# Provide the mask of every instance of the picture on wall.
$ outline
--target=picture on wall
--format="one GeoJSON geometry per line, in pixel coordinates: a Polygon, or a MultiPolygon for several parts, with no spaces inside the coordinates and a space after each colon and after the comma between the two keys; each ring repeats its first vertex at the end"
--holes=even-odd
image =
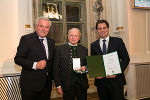
{"type": "Polygon", "coordinates": [[[137,8],[146,9],[150,9],[150,0],[132,0],[132,8],[137,8]]]}

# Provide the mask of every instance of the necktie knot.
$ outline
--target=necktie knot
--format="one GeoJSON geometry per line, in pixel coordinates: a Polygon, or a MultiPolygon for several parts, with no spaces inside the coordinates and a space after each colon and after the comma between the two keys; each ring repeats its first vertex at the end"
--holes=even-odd
{"type": "Polygon", "coordinates": [[[103,42],[104,43],[107,41],[104,39],[103,42]]]}
{"type": "Polygon", "coordinates": [[[41,43],[43,43],[43,40],[45,39],[40,39],[41,43]]]}

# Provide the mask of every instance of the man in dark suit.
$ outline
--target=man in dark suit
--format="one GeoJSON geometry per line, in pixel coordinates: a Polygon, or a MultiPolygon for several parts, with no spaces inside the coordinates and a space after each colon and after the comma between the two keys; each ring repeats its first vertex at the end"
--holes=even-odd
{"type": "Polygon", "coordinates": [[[77,99],[78,100],[87,100],[87,91],[88,87],[89,87],[87,78],[86,73],[84,73],[86,69],[86,56],[88,55],[88,51],[85,47],[78,44],[78,42],[80,39],[80,32],[78,28],[73,28],[68,31],[68,43],[57,47],[55,52],[54,63],[54,79],[58,94],[62,95],[63,93],[63,99],[66,100],[75,100],[76,97],[77,99]],[[72,67],[76,64],[74,63],[73,63],[76,59],[80,59],[78,63],[82,62],[81,63],[78,67],[82,66],[81,67],[79,72],[77,71],[75,71],[75,67],[72,67]],[[81,74],[80,72],[81,70],[81,74]],[[82,72],[83,70],[83,74],[82,72]]]}
{"type": "Polygon", "coordinates": [[[35,24],[36,32],[22,36],[18,47],[16,55],[14,59],[15,63],[21,66],[22,68],[20,80],[21,93],[22,95],[22,100],[49,100],[50,98],[51,91],[52,87],[52,67],[54,51],[54,41],[47,37],[46,37],[49,31],[51,23],[48,18],[43,17],[39,17],[36,21],[36,26],[35,24]]]}
{"type": "Polygon", "coordinates": [[[91,44],[91,55],[100,55],[117,51],[119,58],[121,68],[122,72],[122,74],[115,75],[111,75],[104,77],[96,77],[95,80],[95,84],[97,87],[97,89],[100,100],[123,100],[124,98],[123,87],[126,83],[125,79],[124,72],[129,63],[130,60],[129,57],[127,50],[123,41],[121,38],[113,37],[109,36],[109,23],[105,20],[98,20],[96,24],[96,30],[99,35],[100,38],[91,44]],[[103,41],[105,41],[105,45],[104,43],[103,41]]]}

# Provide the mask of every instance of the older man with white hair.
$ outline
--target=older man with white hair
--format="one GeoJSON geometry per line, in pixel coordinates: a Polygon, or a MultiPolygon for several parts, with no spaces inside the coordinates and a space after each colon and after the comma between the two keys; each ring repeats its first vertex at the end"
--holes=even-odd
{"type": "Polygon", "coordinates": [[[63,95],[63,99],[66,100],[75,100],[75,98],[78,100],[87,100],[87,90],[89,86],[88,83],[88,81],[85,70],[86,70],[86,56],[88,55],[88,51],[86,47],[79,45],[78,42],[80,39],[80,34],[81,34],[78,28],[71,28],[68,32],[68,43],[57,47],[55,52],[54,61],[54,68],[53,66],[54,72],[54,76],[55,86],[56,84],[58,94],[63,95]]]}
{"type": "Polygon", "coordinates": [[[22,36],[18,47],[16,55],[14,59],[15,63],[21,66],[22,68],[20,80],[20,84],[22,97],[22,100],[49,100],[50,98],[51,91],[52,87],[52,66],[54,51],[54,41],[51,39],[47,37],[47,35],[49,31],[51,23],[49,19],[44,17],[39,17],[36,21],[36,32],[32,33],[22,36]]]}

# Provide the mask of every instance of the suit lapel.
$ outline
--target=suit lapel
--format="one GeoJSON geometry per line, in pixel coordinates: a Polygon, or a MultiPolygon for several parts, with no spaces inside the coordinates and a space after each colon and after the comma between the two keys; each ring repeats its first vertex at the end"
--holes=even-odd
{"type": "Polygon", "coordinates": [[[53,51],[50,50],[53,50],[49,48],[51,48],[51,44],[50,39],[49,40],[46,36],[47,41],[48,49],[49,58],[50,57],[50,53],[53,51]]]}
{"type": "Polygon", "coordinates": [[[38,53],[42,55],[40,56],[44,56],[45,60],[47,58],[45,54],[44,55],[44,50],[38,36],[36,32],[35,32],[33,37],[34,39],[34,41],[33,41],[35,45],[33,46],[38,46],[35,48],[38,48],[38,53]]]}
{"type": "Polygon", "coordinates": [[[111,50],[113,46],[113,40],[111,36],[109,39],[109,40],[107,53],[109,53],[113,50],[111,50]]]}
{"type": "Polygon", "coordinates": [[[95,45],[95,49],[98,54],[102,54],[102,50],[100,46],[100,40],[98,40],[100,39],[96,40],[95,45]]]}
{"type": "Polygon", "coordinates": [[[83,51],[81,49],[80,45],[78,45],[77,50],[78,57],[79,59],[81,55],[82,57],[82,53],[83,51]]]}
{"type": "Polygon", "coordinates": [[[65,44],[64,49],[67,51],[65,52],[70,52],[70,49],[68,44],[65,44]]]}
{"type": "Polygon", "coordinates": [[[71,54],[70,48],[68,44],[65,44],[63,47],[64,55],[68,58],[70,58],[70,52],[71,54]]]}

